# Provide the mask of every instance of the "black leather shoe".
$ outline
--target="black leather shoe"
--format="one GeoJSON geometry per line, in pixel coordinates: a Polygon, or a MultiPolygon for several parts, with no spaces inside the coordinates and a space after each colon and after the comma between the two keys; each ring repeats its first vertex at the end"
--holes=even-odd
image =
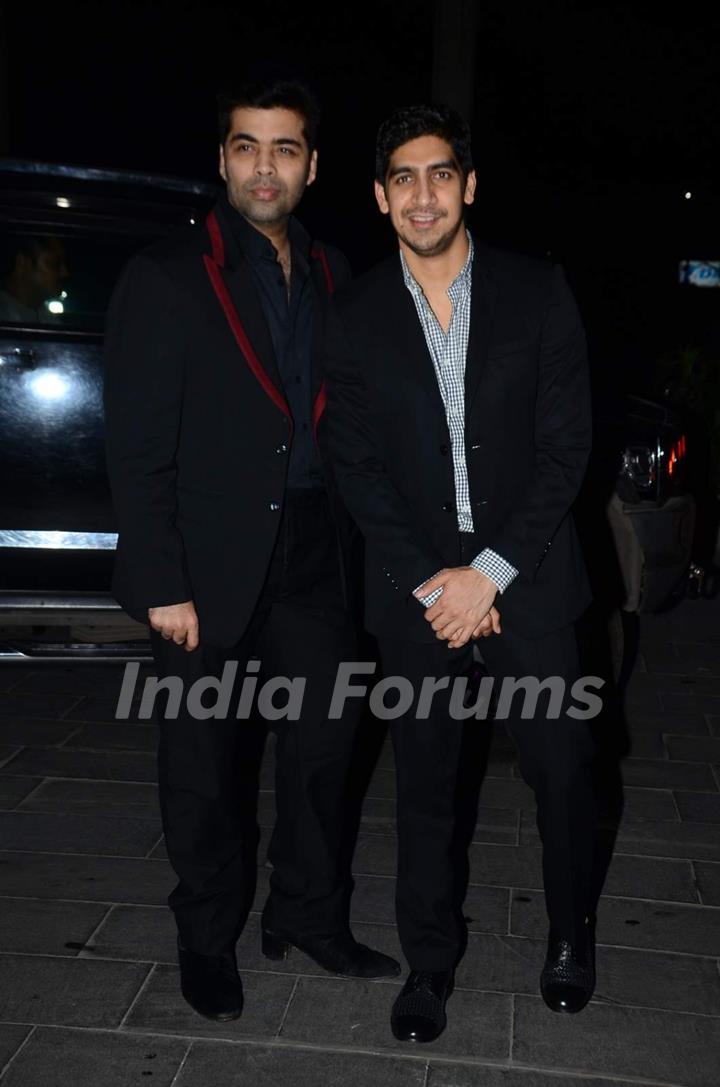
{"type": "Polygon", "coordinates": [[[232,1020],[240,1017],[243,1007],[243,993],[241,980],[238,974],[234,951],[218,956],[209,956],[184,948],[178,938],[178,955],[181,974],[181,990],[184,998],[196,1012],[209,1019],[220,1021],[232,1020]]]}
{"type": "Polygon", "coordinates": [[[452,971],[434,972],[411,971],[405,984],[394,1004],[391,1015],[391,1027],[393,1035],[400,1041],[429,1042],[434,1040],[444,1031],[447,1021],[445,1006],[453,987],[453,975],[452,971]]]}
{"type": "Polygon", "coordinates": [[[349,931],[328,937],[306,937],[281,935],[267,928],[262,928],[262,951],[265,957],[274,961],[286,960],[291,947],[299,949],[330,973],[349,977],[374,978],[397,977],[401,970],[400,964],[393,958],[357,942],[349,931]]]}
{"type": "Polygon", "coordinates": [[[588,921],[581,942],[574,945],[549,933],[547,956],[540,980],[541,993],[547,1006],[554,1011],[574,1014],[582,1010],[592,997],[595,985],[594,940],[593,925],[588,921]]]}

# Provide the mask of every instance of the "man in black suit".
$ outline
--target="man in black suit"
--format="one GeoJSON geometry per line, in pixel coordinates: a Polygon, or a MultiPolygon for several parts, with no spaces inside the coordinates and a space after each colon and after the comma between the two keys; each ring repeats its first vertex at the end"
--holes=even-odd
{"type": "MultiPolygon", "coordinates": [[[[375,192],[398,237],[399,251],[336,296],[328,332],[327,363],[331,447],[340,491],[366,539],[366,622],[378,639],[385,674],[410,678],[417,697],[423,677],[454,679],[471,667],[473,639],[479,638],[486,667],[493,677],[561,677],[570,688],[579,672],[573,623],[589,602],[588,585],[570,513],[590,449],[590,411],[585,346],[580,317],[559,267],[491,249],[472,237],[464,225],[464,206],[472,203],[476,186],[468,126],[446,106],[400,109],[381,126],[378,137],[375,192]]],[[[411,973],[392,1011],[392,1029],[399,1039],[432,1040],[445,1028],[445,1004],[462,944],[461,924],[453,905],[453,805],[462,725],[451,717],[450,690],[438,689],[427,717],[414,706],[391,726],[397,767],[399,849],[397,899],[398,928],[411,973]]],[[[547,1004],[556,1010],[579,1011],[593,992],[592,937],[588,921],[595,813],[591,773],[593,746],[586,720],[577,720],[565,696],[558,720],[539,710],[526,720],[515,702],[507,725],[518,749],[521,772],[536,794],[550,935],[541,988],[547,1004]]]]}
{"type": "Polygon", "coordinates": [[[328,711],[339,661],[356,657],[354,624],[351,616],[353,527],[336,494],[325,450],[326,393],[318,358],[329,294],[349,279],[347,263],[338,250],[314,243],[292,213],[317,171],[317,106],[308,89],[295,82],[245,87],[220,103],[220,172],[227,186],[204,224],[157,244],[130,262],[115,292],[107,332],[106,414],[108,466],[120,530],[114,592],[131,616],[150,622],[153,652],[161,677],[181,676],[186,693],[196,680],[221,677],[228,662],[237,662],[238,683],[231,707],[220,719],[199,720],[184,698],[177,720],[160,714],[159,776],[160,800],[168,854],[179,881],[169,900],[176,918],[183,995],[198,1012],[215,1020],[240,1015],[243,995],[233,950],[251,903],[257,832],[254,810],[249,827],[239,777],[246,768],[249,728],[237,694],[246,669],[254,677],[302,677],[306,681],[300,717],[277,725],[276,824],[269,850],[273,870],[262,922],[263,953],[281,959],[294,944],[331,972],[364,977],[395,976],[400,965],[354,941],[348,925],[349,876],[341,861],[343,796],[358,718],[355,708],[328,724],[328,711]]]}

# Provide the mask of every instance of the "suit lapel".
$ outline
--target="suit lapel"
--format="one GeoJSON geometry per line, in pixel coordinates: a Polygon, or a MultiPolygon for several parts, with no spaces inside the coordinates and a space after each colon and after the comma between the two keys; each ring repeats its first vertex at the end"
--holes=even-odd
{"type": "Polygon", "coordinates": [[[270,333],[264,317],[256,286],[249,268],[234,240],[222,230],[221,219],[213,209],[208,216],[206,223],[209,235],[211,252],[204,254],[205,267],[217,299],[246,363],[269,397],[287,417],[292,417],[283,391],[270,333]]]}
{"type": "Polygon", "coordinates": [[[471,310],[470,328],[465,373],[465,418],[468,419],[481,379],[491,338],[493,318],[497,295],[497,287],[492,277],[488,260],[481,245],[475,241],[475,253],[472,272],[471,310]]]}
{"type": "Polygon", "coordinates": [[[445,411],[432,359],[412,295],[405,285],[399,255],[387,263],[388,277],[387,288],[381,293],[385,312],[377,325],[382,331],[383,342],[388,342],[391,356],[398,361],[398,365],[404,375],[423,390],[433,410],[445,418],[445,411]]]}

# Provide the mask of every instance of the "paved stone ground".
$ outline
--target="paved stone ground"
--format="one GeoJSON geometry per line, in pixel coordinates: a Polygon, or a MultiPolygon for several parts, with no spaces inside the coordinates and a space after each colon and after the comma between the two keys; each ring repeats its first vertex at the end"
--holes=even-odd
{"type": "MultiPolygon", "coordinates": [[[[253,913],[238,950],[247,1004],[241,1020],[219,1027],[193,1014],[179,998],[172,920],[163,903],[173,880],[163,853],[155,790],[154,726],[113,721],[119,672],[94,668],[5,668],[0,674],[0,1027],[0,1078],[4,1087],[125,1087],[145,1082],[160,1087],[284,1087],[375,1087],[608,1087],[629,1084],[717,1087],[720,1075],[720,603],[688,601],[673,612],[643,621],[640,653],[624,699],[632,748],[622,762],[626,804],[599,911],[597,996],[580,1017],[562,1017],[547,1011],[536,989],[546,938],[539,854],[531,794],[519,778],[507,740],[496,726],[470,852],[469,943],[449,1006],[449,1029],[435,1045],[418,1050],[394,1042],[387,1021],[398,983],[345,980],[326,976],[298,952],[285,964],[269,964],[258,952],[258,913],[253,913]]],[[[399,956],[393,921],[393,757],[385,745],[367,791],[355,859],[354,929],[360,938],[399,956]]],[[[269,761],[261,778],[260,823],[269,829],[274,815],[269,761]]],[[[256,907],[261,908],[268,872],[260,867],[256,907]]]]}

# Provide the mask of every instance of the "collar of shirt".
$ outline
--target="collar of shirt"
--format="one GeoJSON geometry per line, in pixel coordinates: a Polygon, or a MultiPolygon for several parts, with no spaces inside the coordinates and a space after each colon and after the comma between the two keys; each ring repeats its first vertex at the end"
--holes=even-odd
{"type": "MultiPolygon", "coordinates": [[[[466,233],[469,248],[466,260],[461,270],[448,288],[447,293],[454,306],[464,297],[470,293],[472,276],[472,263],[474,255],[474,243],[470,233],[466,228],[466,233]]],[[[427,302],[422,288],[411,272],[401,248],[400,257],[405,285],[414,296],[420,298],[426,307],[427,302]]]]}
{"type": "MultiPolygon", "coordinates": [[[[224,192],[221,197],[225,213],[225,217],[230,227],[232,234],[244,257],[254,264],[266,260],[276,264],[278,255],[276,248],[268,238],[258,230],[240,213],[230,203],[224,192]]],[[[296,218],[291,215],[288,225],[288,230],[294,266],[298,257],[303,273],[309,266],[311,243],[310,235],[296,218]]]]}

